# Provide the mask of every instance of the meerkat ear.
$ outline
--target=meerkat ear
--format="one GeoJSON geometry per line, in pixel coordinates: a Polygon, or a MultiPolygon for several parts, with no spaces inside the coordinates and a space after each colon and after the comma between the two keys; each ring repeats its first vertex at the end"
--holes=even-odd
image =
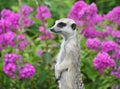
{"type": "Polygon", "coordinates": [[[76,25],[74,22],[71,26],[72,29],[75,30],[77,26],[76,25]]]}

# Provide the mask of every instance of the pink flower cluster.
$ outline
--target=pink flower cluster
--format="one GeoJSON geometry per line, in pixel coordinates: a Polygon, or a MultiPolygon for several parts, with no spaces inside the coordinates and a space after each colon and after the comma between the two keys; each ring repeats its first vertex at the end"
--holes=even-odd
{"type": "Polygon", "coordinates": [[[9,64],[5,64],[3,67],[3,72],[9,76],[13,77],[11,78],[16,78],[16,73],[15,75],[16,69],[16,64],[12,63],[8,63],[9,64]]]}
{"type": "Polygon", "coordinates": [[[98,38],[88,38],[86,42],[87,47],[93,50],[98,50],[99,47],[99,51],[100,50],[104,52],[109,52],[114,51],[118,49],[119,49],[119,45],[113,41],[104,40],[101,44],[100,41],[98,38]]]}
{"type": "Polygon", "coordinates": [[[39,27],[39,31],[43,34],[39,37],[41,40],[52,39],[53,37],[53,36],[46,28],[46,24],[47,26],[46,20],[45,22],[46,19],[51,17],[51,14],[47,6],[41,6],[37,8],[37,12],[36,17],[37,18],[41,21],[42,21],[43,24],[39,27]]]}
{"type": "Polygon", "coordinates": [[[34,75],[35,71],[35,70],[34,66],[30,65],[32,64],[26,63],[24,67],[20,68],[19,73],[19,78],[30,78],[34,75]]]}
{"type": "Polygon", "coordinates": [[[4,34],[1,34],[0,37],[0,51],[4,49],[4,47],[9,46],[14,47],[15,45],[15,38],[16,34],[13,32],[8,32],[4,34]]]}
{"type": "Polygon", "coordinates": [[[100,32],[96,30],[93,26],[87,26],[80,32],[85,36],[83,37],[90,38],[94,38],[100,36],[100,32]]]}
{"type": "Polygon", "coordinates": [[[120,60],[120,49],[117,49],[117,51],[116,49],[114,53],[113,51],[112,58],[119,60],[120,60]]]}
{"type": "Polygon", "coordinates": [[[100,47],[101,43],[99,39],[95,38],[89,38],[88,40],[87,38],[86,44],[88,48],[93,50],[98,51],[100,47]]]}
{"type": "Polygon", "coordinates": [[[29,16],[30,14],[33,10],[33,8],[29,7],[31,6],[25,5],[23,6],[22,7],[22,11],[23,19],[24,27],[29,27],[33,25],[35,23],[33,21],[29,19],[29,16]]]}
{"type": "Polygon", "coordinates": [[[26,63],[24,67],[22,67],[16,63],[20,63],[18,64],[22,63],[22,57],[19,55],[15,53],[10,53],[12,54],[5,54],[4,61],[3,72],[9,76],[13,77],[11,78],[16,78],[17,74],[19,74],[19,78],[29,78],[33,76],[35,72],[35,70],[34,66],[30,65],[32,64],[26,63]]]}
{"type": "Polygon", "coordinates": [[[74,19],[77,24],[81,26],[85,24],[89,24],[87,23],[93,24],[97,23],[102,20],[101,15],[97,15],[97,11],[98,11],[95,3],[93,3],[90,5],[87,4],[83,1],[77,1],[73,6],[71,10],[68,15],[68,18],[74,19]]]}
{"type": "Polygon", "coordinates": [[[46,19],[46,18],[50,18],[51,16],[51,14],[47,6],[41,6],[37,8],[37,12],[36,17],[37,18],[42,21],[46,19]]]}
{"type": "MultiPolygon", "coordinates": [[[[21,25],[20,21],[21,15],[20,9],[18,12],[14,12],[11,10],[7,9],[3,9],[0,13],[0,46],[0,51],[5,50],[5,47],[10,46],[15,50],[18,51],[23,51],[28,44],[29,44],[27,40],[26,36],[21,29],[21,25]]],[[[30,78],[35,74],[35,70],[34,66],[28,63],[23,63],[23,59],[22,58],[19,54],[13,53],[9,53],[4,55],[4,61],[3,72],[9,76],[13,77],[11,78],[16,78],[18,75],[18,78],[30,78]]],[[[53,35],[46,29],[47,25],[47,18],[50,18],[51,16],[51,14],[47,6],[41,6],[37,8],[37,11],[36,18],[38,18],[42,23],[39,29],[39,31],[43,34],[40,37],[41,40],[52,39],[53,37],[53,35]]],[[[22,13],[23,27],[26,28],[31,26],[35,23],[31,20],[30,19],[30,12],[31,14],[33,10],[34,9],[27,5],[23,5],[21,9],[22,13]]],[[[39,56],[42,56],[43,52],[42,50],[38,52],[39,56]]]]}
{"type": "Polygon", "coordinates": [[[10,53],[12,54],[5,54],[4,60],[5,64],[8,63],[16,63],[16,61],[22,62],[21,61],[21,56],[15,53],[10,53]]]}
{"type": "Polygon", "coordinates": [[[28,6],[29,5],[26,5],[22,6],[22,13],[24,17],[28,17],[29,15],[33,10],[34,9],[28,6]]]}
{"type": "MultiPolygon", "coordinates": [[[[6,30],[7,31],[16,30],[20,28],[20,22],[19,24],[20,18],[20,12],[18,12],[16,13],[8,9],[3,9],[1,12],[1,18],[0,23],[1,21],[0,25],[0,27],[1,25],[0,30],[5,31],[6,30]]],[[[26,5],[24,6],[22,6],[22,10],[24,23],[24,27],[28,27],[33,25],[33,21],[28,18],[30,17],[28,17],[30,13],[31,11],[32,13],[32,8],[26,5]]]]}
{"type": "Polygon", "coordinates": [[[17,38],[19,42],[19,48],[22,52],[24,49],[28,44],[27,39],[26,41],[26,36],[23,34],[19,34],[17,37],[17,38]]]}
{"type": "MultiPolygon", "coordinates": [[[[20,31],[20,22],[19,24],[20,20],[20,12],[16,12],[16,13],[8,9],[3,9],[0,14],[1,14],[0,25],[0,50],[2,50],[7,46],[15,47],[16,43],[18,43],[17,38],[16,39],[17,33],[16,35],[18,28],[20,31]]],[[[33,10],[32,8],[27,5],[23,5],[25,6],[22,6],[23,19],[24,23],[24,27],[28,27],[33,25],[33,21],[29,19],[29,15],[33,10]]],[[[20,40],[22,41],[19,41],[19,49],[21,50],[25,49],[24,48],[27,44],[28,43],[24,40],[20,40]]]]}
{"type": "Polygon", "coordinates": [[[40,26],[39,29],[40,32],[42,32],[42,35],[40,37],[41,40],[46,40],[48,37],[48,39],[52,39],[53,37],[53,35],[47,30],[46,30],[44,26],[40,26]]]}
{"type": "Polygon", "coordinates": [[[114,10],[110,11],[109,11],[108,15],[107,13],[106,16],[104,18],[109,20],[110,21],[115,23],[119,25],[120,25],[120,16],[119,18],[120,14],[120,6],[118,6],[112,9],[114,10]]]}
{"type": "Polygon", "coordinates": [[[118,44],[114,43],[116,42],[110,41],[103,41],[102,44],[102,49],[101,50],[105,52],[108,52],[113,51],[119,48],[118,44]]]}
{"type": "Polygon", "coordinates": [[[117,31],[112,31],[112,33],[111,33],[113,37],[118,38],[120,38],[120,31],[119,30],[117,31]]]}
{"type": "Polygon", "coordinates": [[[2,24],[3,28],[2,29],[2,30],[6,30],[7,29],[3,27],[8,27],[9,27],[9,31],[10,30],[16,29],[15,30],[19,28],[19,20],[20,16],[19,13],[16,13],[8,9],[3,9],[1,12],[1,21],[5,23],[9,22],[9,24],[2,24]]]}
{"type": "Polygon", "coordinates": [[[115,75],[117,79],[118,77],[120,80],[120,66],[119,66],[115,69],[113,69],[115,70],[111,72],[111,76],[115,75]]]}
{"type": "Polygon", "coordinates": [[[120,31],[119,30],[117,31],[112,31],[111,35],[114,37],[116,43],[120,44],[120,31]]]}
{"type": "Polygon", "coordinates": [[[18,48],[22,51],[23,49],[24,51],[24,49],[28,44],[27,39],[26,41],[25,35],[21,34],[18,34],[18,35],[13,32],[9,31],[11,32],[7,32],[5,33],[0,35],[0,50],[3,50],[5,48],[3,47],[10,46],[14,48],[16,44],[16,42],[19,42],[18,48]],[[24,40],[23,38],[24,36],[24,40]],[[16,39],[16,37],[17,37],[17,38],[16,39]],[[20,37],[21,37],[21,38],[20,39],[20,37]]]}
{"type": "Polygon", "coordinates": [[[103,73],[103,69],[110,67],[114,67],[115,63],[113,59],[111,59],[110,55],[108,53],[104,52],[100,52],[100,54],[99,52],[95,58],[94,57],[93,63],[95,67],[96,68],[101,72],[99,73],[103,73]]]}
{"type": "Polygon", "coordinates": [[[13,78],[17,77],[16,76],[15,71],[16,73],[17,68],[16,61],[20,61],[19,62],[21,61],[21,56],[17,54],[13,53],[11,54],[6,54],[4,58],[4,62],[3,71],[4,73],[12,77],[13,78]]]}
{"type": "Polygon", "coordinates": [[[117,61],[120,61],[120,46],[119,48],[120,40],[120,32],[117,27],[118,26],[119,28],[120,22],[120,6],[118,6],[114,8],[110,11],[107,14],[103,15],[97,13],[98,11],[97,7],[95,3],[93,3],[89,5],[82,0],[78,0],[73,6],[69,13],[68,14],[68,18],[70,18],[74,20],[77,24],[79,26],[83,29],[81,29],[81,34],[83,34],[86,39],[87,37],[86,44],[86,45],[88,48],[97,52],[99,52],[95,58],[94,57],[93,63],[94,67],[100,71],[101,73],[107,68],[113,67],[112,68],[113,71],[117,71],[117,75],[115,74],[118,79],[118,73],[120,73],[119,70],[116,70],[114,69],[116,68],[120,69],[117,67],[119,66],[116,60],[117,58],[117,61]],[[106,23],[107,20],[107,25],[106,23]]]}
{"type": "Polygon", "coordinates": [[[44,51],[42,50],[38,50],[37,53],[38,56],[42,56],[44,51]]]}

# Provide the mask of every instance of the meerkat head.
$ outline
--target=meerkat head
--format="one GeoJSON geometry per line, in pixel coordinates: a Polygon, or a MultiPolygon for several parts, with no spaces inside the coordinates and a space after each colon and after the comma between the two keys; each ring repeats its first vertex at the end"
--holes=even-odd
{"type": "Polygon", "coordinates": [[[74,20],[67,18],[63,18],[61,19],[56,21],[52,28],[50,30],[55,33],[60,34],[65,37],[68,37],[74,35],[76,31],[76,24],[74,20]]]}

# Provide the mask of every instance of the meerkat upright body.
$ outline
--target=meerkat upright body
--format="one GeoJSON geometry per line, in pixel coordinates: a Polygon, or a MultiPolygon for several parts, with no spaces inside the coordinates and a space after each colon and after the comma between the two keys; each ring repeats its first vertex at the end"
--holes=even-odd
{"type": "Polygon", "coordinates": [[[61,20],[56,21],[55,25],[51,28],[51,31],[59,34],[63,36],[63,42],[62,42],[60,51],[57,57],[57,61],[55,67],[55,75],[57,80],[59,84],[59,89],[84,89],[80,72],[80,51],[79,44],[76,31],[76,25],[74,21],[70,19],[66,18],[62,19],[59,19],[61,20]]]}

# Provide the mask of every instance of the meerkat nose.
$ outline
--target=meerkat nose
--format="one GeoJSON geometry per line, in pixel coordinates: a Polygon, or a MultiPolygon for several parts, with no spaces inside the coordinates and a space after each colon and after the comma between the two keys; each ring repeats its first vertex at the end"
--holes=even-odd
{"type": "Polygon", "coordinates": [[[55,30],[52,28],[49,30],[53,32],[55,30]]]}

